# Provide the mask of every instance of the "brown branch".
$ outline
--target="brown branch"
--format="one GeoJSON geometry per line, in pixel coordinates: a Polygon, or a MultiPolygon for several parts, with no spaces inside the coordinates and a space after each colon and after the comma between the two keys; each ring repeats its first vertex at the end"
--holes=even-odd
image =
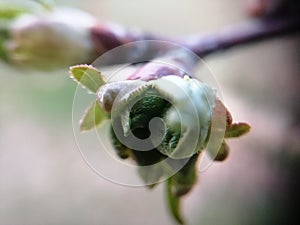
{"type": "Polygon", "coordinates": [[[190,41],[185,45],[194,51],[198,56],[203,57],[207,56],[209,54],[217,52],[221,50],[225,50],[229,48],[252,43],[259,41],[276,37],[296,32],[300,30],[300,19],[283,18],[281,19],[277,19],[261,20],[253,21],[243,25],[233,27],[229,27],[222,30],[214,34],[200,35],[192,37],[190,41]]]}
{"type": "MultiPolygon", "coordinates": [[[[231,48],[232,47],[244,45],[271,38],[296,32],[300,30],[300,17],[291,18],[287,17],[285,18],[269,19],[252,21],[246,24],[235,26],[225,28],[217,32],[209,34],[201,34],[180,38],[169,38],[169,37],[127,30],[123,30],[121,32],[113,26],[107,25],[97,25],[92,28],[92,36],[94,45],[98,55],[101,55],[109,50],[113,49],[115,47],[135,41],[148,40],[158,40],[171,42],[179,44],[192,50],[196,54],[201,57],[205,57],[210,54],[231,48]]],[[[133,54],[129,53],[126,56],[126,60],[143,60],[139,57],[143,56],[143,51],[149,54],[150,50],[146,45],[139,54],[133,54]]],[[[161,52],[162,49],[152,49],[153,57],[155,56],[155,51],[161,52]]]]}

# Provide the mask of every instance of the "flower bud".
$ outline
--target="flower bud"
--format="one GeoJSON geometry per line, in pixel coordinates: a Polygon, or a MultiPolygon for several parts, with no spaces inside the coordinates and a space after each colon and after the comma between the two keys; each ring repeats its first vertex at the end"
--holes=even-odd
{"type": "Polygon", "coordinates": [[[18,17],[12,22],[10,30],[10,38],[5,46],[8,57],[11,62],[20,65],[43,69],[51,69],[89,61],[93,59],[95,52],[94,54],[90,33],[91,26],[96,23],[96,19],[90,15],[79,10],[64,8],[58,8],[41,15],[24,14],[18,17]]]}
{"type": "Polygon", "coordinates": [[[216,93],[211,87],[187,76],[183,78],[175,75],[168,75],[155,80],[151,80],[147,82],[139,80],[130,80],[107,83],[100,88],[97,94],[97,100],[100,106],[106,111],[112,114],[112,121],[113,130],[122,143],[130,148],[136,150],[157,148],[158,151],[164,155],[176,159],[188,158],[204,149],[211,124],[212,111],[215,104],[216,93]],[[134,138],[137,134],[141,139],[134,138]],[[155,118],[161,118],[159,123],[155,118]],[[162,127],[160,122],[164,123],[162,127]]]}

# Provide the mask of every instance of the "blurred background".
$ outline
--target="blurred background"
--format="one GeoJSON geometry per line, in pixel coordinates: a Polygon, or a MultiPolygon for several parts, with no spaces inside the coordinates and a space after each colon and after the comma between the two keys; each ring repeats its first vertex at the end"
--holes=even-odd
{"type": "MultiPolygon", "coordinates": [[[[68,69],[51,72],[34,72],[17,69],[0,62],[0,225],[70,225],[86,225],[159,224],[170,225],[175,223],[169,214],[165,202],[165,192],[163,184],[151,191],[143,187],[135,188],[122,186],[108,181],[98,176],[87,166],[76,147],[72,127],[72,103],[76,85],[68,76],[68,69]]],[[[183,212],[189,225],[245,225],[290,224],[297,207],[298,175],[300,171],[299,114],[300,62],[299,57],[299,35],[294,34],[233,49],[206,57],[206,62],[216,77],[222,90],[225,104],[231,111],[235,121],[245,121],[252,126],[251,132],[243,137],[229,142],[231,149],[230,155],[226,161],[213,164],[207,171],[199,174],[199,182],[192,192],[183,199],[183,212]]],[[[203,32],[217,31],[225,26],[236,24],[250,20],[245,8],[245,2],[240,0],[207,1],[201,0],[171,1],[141,1],[133,0],[128,2],[113,0],[66,0],[55,2],[59,5],[77,7],[91,13],[102,21],[112,21],[130,28],[136,28],[171,35],[182,35],[203,32]]]]}

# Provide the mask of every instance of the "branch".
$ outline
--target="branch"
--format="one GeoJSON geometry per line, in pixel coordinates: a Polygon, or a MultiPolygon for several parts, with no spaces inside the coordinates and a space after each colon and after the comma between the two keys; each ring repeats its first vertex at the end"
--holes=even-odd
{"type": "Polygon", "coordinates": [[[277,19],[261,20],[253,21],[243,25],[231,27],[226,28],[220,31],[213,34],[201,35],[197,35],[193,37],[187,42],[186,46],[194,51],[198,56],[203,57],[221,50],[225,50],[234,47],[242,45],[249,44],[259,41],[296,32],[300,30],[300,18],[280,18],[282,19],[277,19]]]}
{"type": "MultiPolygon", "coordinates": [[[[76,64],[91,63],[99,56],[116,47],[125,44],[136,41],[151,40],[165,41],[180,45],[192,50],[200,57],[205,57],[209,54],[261,40],[295,32],[300,30],[300,17],[291,15],[274,19],[264,19],[251,21],[248,23],[225,28],[213,33],[206,33],[176,37],[171,37],[134,30],[127,29],[113,24],[99,24],[96,18],[82,11],[69,8],[56,8],[52,10],[44,12],[42,17],[34,14],[30,15],[30,22],[28,22],[28,15],[18,14],[9,15],[1,13],[0,18],[0,29],[7,31],[8,35],[3,35],[0,30],[0,57],[10,63],[16,65],[35,68],[46,69],[55,69],[76,64]]],[[[150,42],[141,42],[141,48],[130,49],[112,60],[106,55],[108,61],[102,64],[107,65],[121,63],[136,62],[159,57],[170,49],[169,47],[162,45],[154,47],[150,42]]]]}
{"type": "MultiPolygon", "coordinates": [[[[300,17],[291,18],[287,17],[285,18],[269,19],[252,21],[246,24],[238,25],[225,28],[217,32],[209,34],[199,34],[181,38],[173,38],[152,34],[126,30],[120,28],[118,29],[114,26],[107,25],[107,26],[98,24],[92,28],[92,37],[94,45],[98,55],[101,55],[112,48],[135,41],[148,40],[158,40],[172,42],[182,45],[192,50],[200,57],[206,57],[207,55],[234,47],[252,43],[266,39],[293,33],[300,30],[300,17]]],[[[131,60],[135,60],[135,56],[129,54],[128,56],[131,60]]],[[[141,51],[149,52],[149,49],[145,48],[144,50],[139,50],[141,51]]],[[[142,55],[142,52],[141,53],[136,55],[142,55]]]]}

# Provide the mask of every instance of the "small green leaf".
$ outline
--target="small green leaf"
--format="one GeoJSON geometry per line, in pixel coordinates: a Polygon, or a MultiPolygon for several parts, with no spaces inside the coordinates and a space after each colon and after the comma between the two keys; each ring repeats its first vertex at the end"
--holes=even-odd
{"type": "Polygon", "coordinates": [[[92,66],[88,65],[79,65],[71,67],[70,68],[70,72],[71,78],[72,78],[84,87],[88,89],[94,93],[96,93],[99,88],[104,84],[105,84],[104,78],[98,70],[92,66]]]}
{"type": "Polygon", "coordinates": [[[168,179],[166,184],[167,186],[167,195],[168,205],[171,212],[173,216],[179,224],[184,224],[184,222],[183,218],[181,214],[180,201],[180,197],[178,197],[175,195],[174,194],[172,188],[173,190],[173,181],[172,177],[168,179]]]}
{"type": "Polygon", "coordinates": [[[225,134],[225,138],[232,138],[239,137],[245,134],[250,131],[250,127],[251,128],[248,124],[244,123],[235,123],[231,125],[228,129],[225,134]]]}
{"type": "Polygon", "coordinates": [[[94,102],[87,110],[84,115],[80,122],[80,130],[83,131],[87,131],[92,129],[96,127],[102,123],[107,117],[107,113],[99,106],[97,102],[94,102]]]}
{"type": "Polygon", "coordinates": [[[227,157],[229,153],[229,147],[224,140],[223,141],[219,150],[217,154],[214,159],[214,161],[224,161],[227,157]]]}

